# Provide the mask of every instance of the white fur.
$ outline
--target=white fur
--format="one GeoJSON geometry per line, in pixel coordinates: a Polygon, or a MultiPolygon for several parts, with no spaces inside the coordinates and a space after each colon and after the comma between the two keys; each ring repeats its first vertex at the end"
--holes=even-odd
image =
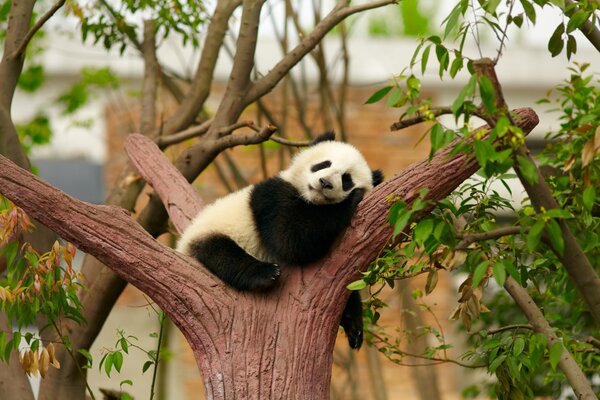
{"type": "Polygon", "coordinates": [[[363,156],[354,146],[343,142],[327,141],[317,144],[297,154],[293,159],[289,167],[280,173],[280,177],[294,186],[305,200],[314,204],[327,204],[338,203],[344,200],[349,193],[342,190],[342,174],[350,173],[356,188],[368,190],[372,189],[372,172],[363,156]],[[331,161],[332,166],[315,172],[311,172],[311,166],[326,160],[331,161]],[[333,189],[321,189],[319,178],[325,178],[333,184],[333,189]]]}
{"type": "Polygon", "coordinates": [[[258,239],[258,235],[250,207],[250,192],[254,186],[249,186],[241,190],[230,194],[205,207],[191,222],[180,238],[177,245],[177,251],[191,256],[189,245],[194,240],[217,233],[227,236],[233,240],[249,254],[257,259],[266,261],[266,256],[258,239]]]}
{"type": "MultiPolygon", "coordinates": [[[[367,190],[372,188],[372,173],[364,158],[357,149],[350,145],[342,142],[327,141],[316,144],[297,154],[293,159],[288,169],[280,172],[279,176],[294,186],[305,200],[314,204],[331,204],[343,201],[354,188],[361,188],[367,190]],[[342,190],[342,177],[343,173],[350,173],[355,186],[347,192],[342,190]],[[331,161],[331,167],[315,172],[311,172],[311,166],[324,161],[331,161]],[[319,178],[325,178],[335,186],[331,189],[321,189],[319,178]]],[[[205,207],[191,222],[178,241],[177,251],[190,255],[190,243],[203,237],[217,233],[230,237],[234,241],[249,254],[257,259],[271,263],[260,242],[250,206],[250,195],[253,185],[238,191],[230,194],[205,207]]]]}

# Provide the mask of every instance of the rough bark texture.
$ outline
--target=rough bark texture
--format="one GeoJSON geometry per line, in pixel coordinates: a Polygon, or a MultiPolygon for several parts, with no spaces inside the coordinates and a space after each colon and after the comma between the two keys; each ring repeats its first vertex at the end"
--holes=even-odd
{"type": "MultiPolygon", "coordinates": [[[[349,294],[345,286],[356,278],[357,271],[364,269],[390,237],[391,231],[386,221],[390,203],[386,200],[390,194],[409,203],[415,199],[420,188],[429,187],[428,197],[435,201],[443,198],[478,169],[475,159],[464,155],[449,156],[450,147],[437,153],[431,162],[425,161],[413,165],[367,194],[349,228],[334,251],[318,264],[299,269],[285,268],[279,288],[263,295],[238,293],[227,287],[195,262],[158,243],[119,208],[91,205],[72,198],[17,167],[4,157],[0,157],[0,190],[17,204],[83,250],[93,255],[148,295],[173,319],[191,345],[204,378],[209,398],[220,399],[246,398],[259,399],[319,399],[328,398],[333,349],[340,316],[349,294]]],[[[538,121],[532,109],[521,110],[523,130],[530,131],[538,121]]]]}

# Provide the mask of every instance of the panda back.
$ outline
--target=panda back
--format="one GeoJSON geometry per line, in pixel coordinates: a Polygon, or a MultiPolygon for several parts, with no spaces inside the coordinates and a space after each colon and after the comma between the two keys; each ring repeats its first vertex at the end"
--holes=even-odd
{"type": "Polygon", "coordinates": [[[191,222],[179,239],[177,246],[177,251],[191,256],[190,245],[196,242],[216,234],[224,235],[230,238],[249,254],[262,261],[268,261],[258,235],[253,215],[250,206],[250,196],[253,186],[249,186],[239,191],[230,194],[205,207],[191,222]]]}

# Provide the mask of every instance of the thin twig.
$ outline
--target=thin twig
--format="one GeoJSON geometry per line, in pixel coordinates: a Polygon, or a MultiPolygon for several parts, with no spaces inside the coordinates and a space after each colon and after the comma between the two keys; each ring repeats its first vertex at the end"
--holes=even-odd
{"type": "Polygon", "coordinates": [[[16,50],[11,54],[11,57],[16,58],[23,55],[29,43],[33,37],[52,16],[65,4],[66,0],[59,0],[41,17],[38,20],[23,39],[16,50]]]}
{"type": "Polygon", "coordinates": [[[280,136],[274,135],[273,135],[269,138],[273,141],[280,144],[288,146],[302,147],[306,147],[311,145],[311,141],[297,141],[284,138],[280,136]]]}
{"type": "Polygon", "coordinates": [[[500,328],[487,330],[487,335],[489,336],[506,331],[516,329],[523,329],[534,330],[533,326],[530,324],[512,324],[514,325],[509,325],[501,327],[500,328]]]}
{"type": "Polygon", "coordinates": [[[417,112],[415,116],[407,119],[402,119],[403,115],[400,121],[393,123],[390,127],[390,131],[395,131],[406,128],[410,126],[418,124],[423,122],[432,120],[434,118],[444,115],[452,114],[453,113],[450,107],[439,107],[437,108],[433,108],[425,112],[417,112]]]}
{"type": "Polygon", "coordinates": [[[80,377],[85,384],[87,390],[92,400],[96,400],[94,394],[89,384],[83,371],[71,348],[67,346],[67,345],[63,340],[62,342],[63,335],[60,330],[55,320],[51,319],[50,320],[57,333],[61,339],[62,343],[67,351],[73,362],[77,370],[80,377]]]}
{"type": "Polygon", "coordinates": [[[167,136],[162,136],[158,137],[155,141],[160,149],[164,149],[169,146],[180,143],[186,140],[203,135],[207,132],[213,120],[211,118],[199,125],[193,126],[180,132],[167,136]]]}
{"type": "Polygon", "coordinates": [[[467,249],[470,244],[476,242],[493,239],[497,239],[504,236],[519,234],[521,232],[521,228],[518,226],[511,226],[507,227],[503,227],[490,231],[477,233],[456,235],[460,239],[462,239],[460,243],[453,250],[463,250],[467,249]]]}
{"type": "MultiPolygon", "coordinates": [[[[404,351],[391,344],[388,339],[382,337],[371,331],[368,333],[377,339],[384,344],[393,347],[392,353],[401,357],[406,357],[406,356],[435,362],[444,363],[452,363],[460,366],[466,368],[474,369],[483,368],[488,365],[483,364],[479,365],[475,364],[466,364],[454,359],[446,358],[432,357],[419,354],[415,354],[404,351]]],[[[396,362],[389,355],[387,351],[381,352],[391,361],[396,362]]],[[[418,364],[414,366],[424,366],[429,364],[418,364]]]]}
{"type": "Polygon", "coordinates": [[[159,316],[160,327],[157,345],[156,352],[154,360],[155,360],[152,380],[151,385],[151,389],[149,399],[150,400],[154,399],[154,394],[156,382],[158,367],[160,359],[160,353],[162,342],[166,316],[164,312],[160,311],[159,316]]]}

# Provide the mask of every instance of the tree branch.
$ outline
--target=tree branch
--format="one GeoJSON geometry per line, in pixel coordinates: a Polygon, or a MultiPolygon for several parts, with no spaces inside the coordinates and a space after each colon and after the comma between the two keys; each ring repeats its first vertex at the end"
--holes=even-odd
{"type": "Polygon", "coordinates": [[[210,20],[210,23],[207,31],[198,66],[190,87],[185,97],[177,109],[169,119],[165,122],[164,129],[164,134],[169,135],[186,128],[192,123],[202,108],[209,94],[214,74],[214,70],[223,41],[228,28],[228,23],[235,9],[241,4],[241,0],[219,0],[214,13],[210,20]]]}
{"type": "Polygon", "coordinates": [[[319,43],[328,32],[346,17],[359,12],[380,7],[391,4],[397,3],[398,0],[380,0],[352,6],[340,6],[339,4],[324,18],[318,23],[312,32],[308,35],[280,61],[264,76],[253,84],[251,89],[246,94],[243,101],[244,104],[250,104],[267,93],[272,90],[275,86],[289,71],[296,64],[319,43]]]}
{"type": "Polygon", "coordinates": [[[155,131],[156,121],[156,98],[158,87],[158,78],[160,74],[160,68],[158,62],[156,53],[155,32],[155,25],[153,21],[144,21],[144,40],[142,46],[142,51],[144,59],[144,73],[142,93],[141,116],[141,120],[140,129],[144,134],[149,135],[155,131]]]}
{"type": "Polygon", "coordinates": [[[212,117],[211,119],[205,121],[199,125],[193,126],[182,131],[168,136],[160,136],[156,139],[156,143],[161,150],[169,146],[180,143],[186,140],[196,137],[200,136],[206,133],[210,127],[213,121],[212,117]]]}
{"type": "Polygon", "coordinates": [[[475,242],[493,239],[497,239],[504,236],[519,234],[521,232],[521,228],[518,226],[511,226],[507,227],[502,227],[491,231],[478,233],[466,234],[459,235],[458,238],[462,240],[453,250],[463,250],[467,249],[470,244],[475,242]]]}
{"type": "Polygon", "coordinates": [[[38,20],[35,24],[29,31],[26,35],[21,42],[19,46],[11,55],[12,58],[18,58],[24,56],[26,48],[33,37],[52,16],[65,4],[65,0],[59,0],[42,16],[38,20]]]}
{"type": "MultiPolygon", "coordinates": [[[[536,332],[544,334],[547,338],[547,346],[549,350],[555,343],[560,341],[547,321],[541,311],[537,306],[526,290],[509,275],[506,279],[504,287],[527,317],[536,332]]],[[[578,399],[593,400],[597,399],[585,375],[581,370],[569,351],[563,346],[562,354],[558,364],[561,369],[567,378],[578,399]]]]}

